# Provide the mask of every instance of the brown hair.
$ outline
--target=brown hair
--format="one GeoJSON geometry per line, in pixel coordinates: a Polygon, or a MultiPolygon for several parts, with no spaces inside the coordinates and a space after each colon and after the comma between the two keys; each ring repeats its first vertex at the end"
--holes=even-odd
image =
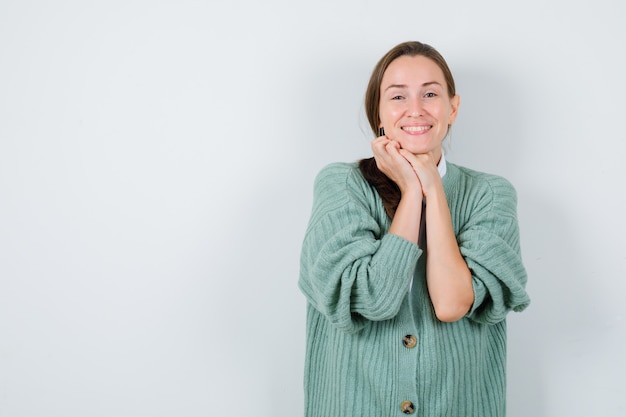
{"type": "MultiPolygon", "coordinates": [[[[402,56],[423,56],[432,60],[439,66],[443,73],[447,86],[448,94],[451,99],[456,95],[455,83],[451,72],[443,56],[431,46],[417,41],[412,41],[399,44],[386,53],[378,62],[374,68],[368,84],[365,96],[365,112],[371,128],[375,136],[379,136],[380,116],[379,112],[380,100],[380,88],[385,71],[394,60],[402,56]]],[[[386,211],[389,217],[393,218],[401,197],[400,190],[394,182],[378,169],[375,159],[371,158],[359,160],[359,168],[364,177],[377,191],[381,197],[386,211]]]]}

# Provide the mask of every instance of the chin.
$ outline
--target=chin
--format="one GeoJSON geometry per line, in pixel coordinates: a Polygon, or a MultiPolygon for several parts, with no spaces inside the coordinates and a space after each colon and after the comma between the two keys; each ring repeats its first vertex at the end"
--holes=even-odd
{"type": "Polygon", "coordinates": [[[407,147],[403,149],[405,149],[413,154],[426,154],[434,151],[437,150],[433,148],[415,147],[407,147]]]}
{"type": "Polygon", "coordinates": [[[407,143],[405,147],[401,142],[402,148],[414,154],[420,154],[429,153],[441,149],[441,143],[434,145],[429,141],[426,143],[407,143]]]}

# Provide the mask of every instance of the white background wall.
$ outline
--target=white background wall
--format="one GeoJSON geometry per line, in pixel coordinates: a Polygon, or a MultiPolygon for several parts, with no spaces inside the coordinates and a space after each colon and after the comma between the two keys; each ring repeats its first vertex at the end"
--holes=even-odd
{"type": "Polygon", "coordinates": [[[447,58],[456,78],[463,105],[447,159],[473,168],[506,176],[518,189],[523,249],[533,306],[509,319],[509,417],[625,416],[624,391],[626,322],[622,303],[626,286],[625,148],[624,144],[626,7],[620,0],[503,2],[499,1],[234,1],[85,1],[1,0],[0,5],[0,416],[302,416],[305,300],[297,288],[299,250],[310,209],[313,176],[325,163],[368,157],[370,135],[361,108],[368,75],[379,57],[398,42],[417,39],[432,44],[447,58]]]}

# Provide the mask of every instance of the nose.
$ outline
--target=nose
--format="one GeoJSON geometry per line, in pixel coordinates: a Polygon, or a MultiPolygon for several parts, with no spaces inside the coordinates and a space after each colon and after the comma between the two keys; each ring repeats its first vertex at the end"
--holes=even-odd
{"type": "Polygon", "coordinates": [[[416,118],[422,115],[423,114],[423,110],[422,103],[419,99],[420,98],[415,98],[409,102],[408,108],[408,112],[409,116],[416,118]]]}

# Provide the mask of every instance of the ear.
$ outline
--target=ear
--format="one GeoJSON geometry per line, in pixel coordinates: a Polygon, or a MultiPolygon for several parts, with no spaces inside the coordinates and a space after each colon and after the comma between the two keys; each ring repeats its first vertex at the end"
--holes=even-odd
{"type": "Polygon", "coordinates": [[[457,117],[460,104],[460,95],[456,95],[450,99],[450,117],[449,124],[452,125],[457,117]]]}

